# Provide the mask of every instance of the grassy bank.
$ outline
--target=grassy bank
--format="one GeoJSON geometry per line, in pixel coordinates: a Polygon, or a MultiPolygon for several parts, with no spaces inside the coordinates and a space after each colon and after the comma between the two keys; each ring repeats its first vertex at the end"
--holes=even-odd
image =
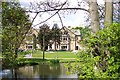
{"type": "MultiPolygon", "coordinates": [[[[75,53],[68,51],[45,51],[45,58],[53,58],[51,59],[60,58],[77,58],[77,55],[75,53]]],[[[17,55],[20,57],[23,57],[27,54],[32,54],[32,57],[35,58],[42,58],[43,54],[43,52],[38,50],[34,51],[31,51],[21,52],[17,55]]]]}
{"type": "Polygon", "coordinates": [[[34,51],[28,51],[20,52],[18,53],[17,64],[18,66],[31,65],[45,63],[62,63],[75,62],[77,58],[77,54],[74,53],[69,51],[46,51],[45,54],[45,58],[44,62],[43,59],[42,55],[43,57],[43,52],[41,51],[36,50],[34,51]],[[26,57],[24,56],[30,54],[28,55],[32,54],[32,57],[26,57]]]}
{"type": "Polygon", "coordinates": [[[43,59],[39,58],[18,58],[18,66],[31,65],[45,63],[53,63],[54,64],[59,63],[63,63],[76,62],[78,60],[76,59],[45,59],[43,62],[43,59]]]}

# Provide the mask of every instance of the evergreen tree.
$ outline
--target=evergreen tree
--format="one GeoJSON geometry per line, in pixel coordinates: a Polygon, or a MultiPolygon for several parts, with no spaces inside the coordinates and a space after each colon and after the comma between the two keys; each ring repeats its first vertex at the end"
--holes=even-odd
{"type": "Polygon", "coordinates": [[[52,39],[55,43],[55,51],[56,49],[56,45],[57,43],[60,44],[60,39],[61,33],[60,35],[60,30],[57,24],[54,24],[51,31],[52,35],[52,39]]]}
{"type": "Polygon", "coordinates": [[[45,48],[44,49],[46,50],[48,45],[51,38],[49,26],[46,24],[42,24],[44,25],[40,26],[40,28],[38,36],[38,40],[41,47],[42,50],[44,45],[45,48]],[[44,42],[43,40],[44,37],[44,42]]]}

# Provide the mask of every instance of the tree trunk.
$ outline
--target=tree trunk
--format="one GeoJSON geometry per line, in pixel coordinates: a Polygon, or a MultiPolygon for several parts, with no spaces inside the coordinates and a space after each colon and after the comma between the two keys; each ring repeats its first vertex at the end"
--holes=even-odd
{"type": "Polygon", "coordinates": [[[112,24],[113,18],[113,7],[112,0],[105,0],[105,24],[112,24]]]}
{"type": "Polygon", "coordinates": [[[15,60],[17,58],[18,48],[16,48],[15,51],[15,60]]]}
{"type": "MultiPolygon", "coordinates": [[[[56,52],[56,35],[55,36],[54,42],[55,42],[54,47],[56,52]]],[[[56,33],[55,33],[56,34],[56,33]]]]}
{"type": "Polygon", "coordinates": [[[118,21],[116,22],[120,22],[120,0],[118,0],[117,5],[118,3],[118,21]]]}
{"type": "Polygon", "coordinates": [[[45,35],[43,33],[43,62],[45,58],[45,35]]]}
{"type": "Polygon", "coordinates": [[[97,0],[89,0],[88,4],[89,2],[89,9],[91,21],[91,28],[93,33],[97,32],[98,31],[100,27],[99,20],[99,16],[98,9],[97,0]]]}
{"type": "Polygon", "coordinates": [[[37,35],[33,34],[33,49],[37,50],[36,49],[36,36],[37,35]]]}

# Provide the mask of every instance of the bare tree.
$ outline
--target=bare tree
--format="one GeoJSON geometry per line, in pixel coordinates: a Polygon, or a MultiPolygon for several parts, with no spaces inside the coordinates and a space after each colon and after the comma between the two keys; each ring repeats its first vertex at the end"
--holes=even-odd
{"type": "Polygon", "coordinates": [[[77,10],[81,10],[85,11],[89,13],[90,12],[86,9],[79,6],[75,7],[70,7],[69,5],[69,1],[68,0],[64,1],[65,2],[58,0],[60,1],[48,0],[50,1],[47,0],[45,1],[41,1],[34,3],[30,3],[31,5],[29,11],[27,8],[26,12],[31,13],[39,14],[36,16],[41,16],[45,13],[47,13],[51,15],[51,16],[43,20],[42,19],[40,23],[39,21],[39,23],[34,25],[33,27],[40,25],[45,22],[52,18],[53,16],[57,15],[60,20],[60,21],[63,27],[63,22],[61,16],[61,14],[68,13],[74,12],[73,13],[77,11],[77,10]]]}

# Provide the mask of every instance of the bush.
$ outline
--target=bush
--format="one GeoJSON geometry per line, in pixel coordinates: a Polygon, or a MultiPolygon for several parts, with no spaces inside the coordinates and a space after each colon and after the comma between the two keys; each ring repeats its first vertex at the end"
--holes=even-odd
{"type": "Polygon", "coordinates": [[[77,64],[71,67],[74,69],[76,68],[76,72],[78,73],[80,78],[115,78],[120,77],[120,63],[119,65],[120,57],[120,23],[113,23],[112,25],[108,26],[107,26],[103,29],[98,31],[97,33],[93,34],[92,34],[88,37],[84,39],[83,39],[82,43],[87,47],[87,49],[78,53],[80,59],[79,60],[81,61],[78,66],[78,63],[75,63],[77,64]]]}
{"type": "Polygon", "coordinates": [[[33,53],[30,51],[24,51],[22,52],[18,52],[18,56],[21,57],[25,57],[26,53],[27,54],[33,53]]]}
{"type": "Polygon", "coordinates": [[[50,62],[54,64],[59,63],[59,59],[54,59],[50,60],[50,62]]]}

